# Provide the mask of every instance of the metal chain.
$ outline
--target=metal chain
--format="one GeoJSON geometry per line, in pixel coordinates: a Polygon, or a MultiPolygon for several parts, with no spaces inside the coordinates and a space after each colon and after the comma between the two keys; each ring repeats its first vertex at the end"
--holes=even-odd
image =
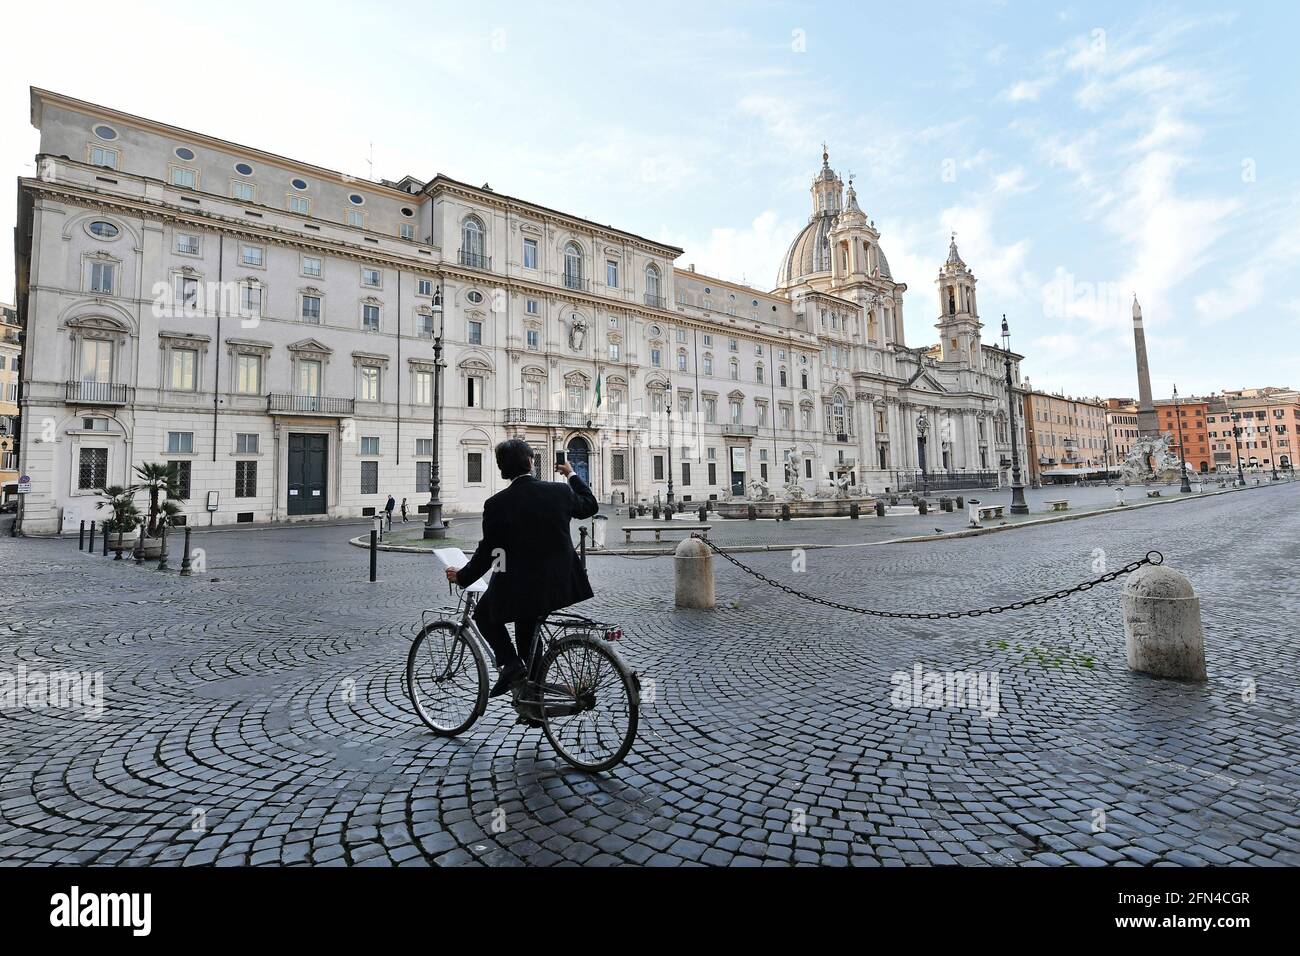
{"type": "Polygon", "coordinates": [[[806,593],[771,578],[742,563],[709,539],[698,533],[692,533],[692,537],[702,540],[708,547],[746,573],[765,583],[797,598],[842,611],[890,619],[928,620],[955,619],[1001,613],[1044,604],[1052,600],[1065,598],[1079,592],[1086,591],[1099,584],[1107,583],[1149,564],[1155,566],[1163,564],[1163,555],[1157,551],[1151,551],[1143,558],[1089,581],[1045,595],[1000,606],[962,611],[938,612],[903,612],[862,608],[830,600],[806,593]]]}

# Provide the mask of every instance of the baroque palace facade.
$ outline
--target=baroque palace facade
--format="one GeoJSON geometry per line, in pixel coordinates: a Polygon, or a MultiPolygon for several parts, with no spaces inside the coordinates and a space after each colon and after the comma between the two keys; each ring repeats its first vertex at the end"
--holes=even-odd
{"type": "MultiPolygon", "coordinates": [[[[444,349],[440,472],[448,511],[474,511],[502,485],[491,454],[494,442],[517,434],[533,443],[544,476],[558,451],[565,451],[602,500],[646,501],[669,492],[692,502],[730,494],[760,479],[778,494],[789,481],[814,494],[836,481],[875,492],[941,473],[972,484],[1006,481],[1011,451],[1002,349],[982,343],[974,277],[952,244],[937,278],[939,345],[916,348],[906,345],[901,283],[892,276],[875,228],[824,158],[812,187],[813,215],[791,245],[770,294],[674,266],[681,249],[439,175],[431,180],[367,181],[48,92],[32,90],[32,122],[41,132],[36,176],[19,181],[18,313],[26,330],[20,463],[32,482],[19,516],[23,533],[47,533],[96,517],[97,487],[129,483],[141,462],[178,462],[189,524],[281,521],[371,514],[391,493],[415,510],[426,502],[433,451],[434,335],[441,329],[444,349]]],[[[1019,355],[1011,353],[1020,448],[1025,449],[1019,355]]]]}

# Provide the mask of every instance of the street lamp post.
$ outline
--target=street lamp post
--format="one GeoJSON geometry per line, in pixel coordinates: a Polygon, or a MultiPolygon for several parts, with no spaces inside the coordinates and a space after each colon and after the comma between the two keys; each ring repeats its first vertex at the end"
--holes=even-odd
{"type": "Polygon", "coordinates": [[[1274,427],[1271,414],[1271,393],[1266,396],[1266,425],[1268,434],[1272,480],[1277,482],[1278,476],[1276,464],[1276,457],[1273,446],[1272,437],[1274,427]]]}
{"type": "Polygon", "coordinates": [[[1241,461],[1240,438],[1242,430],[1239,424],[1240,416],[1238,412],[1231,413],[1231,419],[1234,423],[1233,428],[1234,442],[1238,475],[1238,480],[1241,485],[1245,486],[1244,474],[1241,461]]]}
{"type": "Polygon", "coordinates": [[[673,441],[672,430],[674,403],[671,385],[664,385],[664,404],[668,421],[667,475],[667,502],[670,512],[674,503],[673,466],[672,457],[672,445],[673,441]]]}
{"type": "Polygon", "coordinates": [[[440,425],[442,397],[441,393],[443,336],[445,330],[443,284],[440,277],[436,298],[433,307],[437,324],[434,341],[434,414],[432,438],[432,457],[429,489],[430,495],[423,535],[424,540],[446,539],[447,529],[442,517],[442,502],[440,496],[440,425]]]}
{"type": "Polygon", "coordinates": [[[1002,335],[1004,354],[1006,384],[1008,392],[1009,421],[1011,434],[1012,456],[1011,488],[1012,498],[1010,509],[1011,514],[1020,515],[1029,514],[1029,509],[1025,500],[1018,454],[1012,373],[1009,326],[1004,313],[1002,324],[1002,335]]]}
{"type": "Polygon", "coordinates": [[[1181,424],[1181,413],[1176,383],[1173,388],[1174,411],[1177,427],[1178,440],[1180,453],[1180,493],[1191,493],[1191,487],[1187,472],[1185,453],[1181,424]]]}

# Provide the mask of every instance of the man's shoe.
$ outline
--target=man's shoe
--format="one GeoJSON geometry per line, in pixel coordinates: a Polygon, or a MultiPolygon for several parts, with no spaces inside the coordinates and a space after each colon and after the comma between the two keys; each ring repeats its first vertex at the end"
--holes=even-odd
{"type": "Polygon", "coordinates": [[[502,668],[495,683],[489,693],[489,697],[495,698],[503,695],[510,691],[513,686],[525,679],[526,667],[521,661],[516,661],[502,668]]]}

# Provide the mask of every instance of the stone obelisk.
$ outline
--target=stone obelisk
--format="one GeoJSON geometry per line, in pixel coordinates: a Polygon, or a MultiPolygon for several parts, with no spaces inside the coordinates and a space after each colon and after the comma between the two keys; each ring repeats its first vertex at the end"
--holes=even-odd
{"type": "Polygon", "coordinates": [[[1140,437],[1159,437],[1160,431],[1152,397],[1149,368],[1141,308],[1135,295],[1132,310],[1138,381],[1138,431],[1140,437]]]}

